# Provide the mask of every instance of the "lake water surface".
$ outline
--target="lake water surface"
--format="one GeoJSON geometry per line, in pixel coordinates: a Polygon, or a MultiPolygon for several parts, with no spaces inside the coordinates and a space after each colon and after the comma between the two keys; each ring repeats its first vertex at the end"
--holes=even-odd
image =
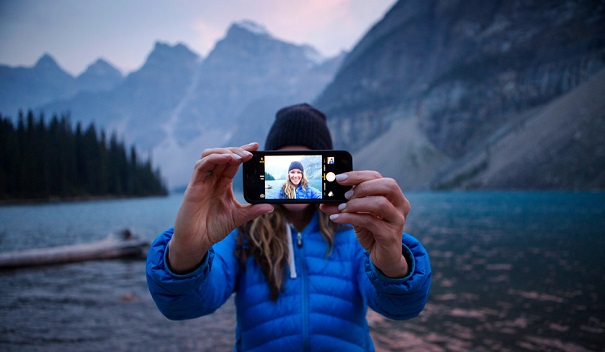
{"type": "MultiPolygon", "coordinates": [[[[370,312],[368,316],[377,350],[385,351],[605,351],[605,193],[426,192],[406,194],[413,206],[405,230],[420,239],[430,253],[433,270],[433,285],[426,309],[418,318],[403,322],[390,321],[370,312]]],[[[229,302],[213,315],[189,321],[175,322],[165,319],[156,309],[147,290],[145,279],[145,263],[141,260],[108,260],[0,272],[0,351],[228,351],[233,349],[235,318],[233,303],[229,302]]],[[[0,252],[77,243],[87,243],[105,238],[108,233],[129,227],[150,242],[165,228],[172,226],[182,196],[174,195],[166,198],[155,198],[34,205],[0,206],[0,252]]]]}

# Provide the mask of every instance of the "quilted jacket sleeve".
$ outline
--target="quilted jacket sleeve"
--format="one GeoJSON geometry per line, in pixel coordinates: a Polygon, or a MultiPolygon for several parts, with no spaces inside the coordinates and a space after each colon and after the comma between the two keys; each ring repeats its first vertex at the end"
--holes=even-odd
{"type": "Polygon", "coordinates": [[[234,283],[239,267],[233,255],[233,251],[235,244],[234,233],[210,249],[200,265],[193,272],[183,275],[172,273],[167,264],[168,244],[173,234],[172,228],[164,232],[152,243],[147,257],[146,272],[148,286],[151,294],[159,310],[168,318],[172,320],[179,320],[196,318],[213,312],[226,302],[234,290],[234,283]]]}
{"type": "Polygon", "coordinates": [[[377,312],[389,318],[397,320],[403,320],[415,317],[423,310],[429,294],[431,279],[431,269],[428,254],[418,240],[407,234],[402,235],[402,252],[408,262],[409,268],[409,276],[399,279],[390,278],[381,273],[373,264],[368,253],[362,250],[363,256],[360,278],[360,287],[370,307],[377,312]]]}

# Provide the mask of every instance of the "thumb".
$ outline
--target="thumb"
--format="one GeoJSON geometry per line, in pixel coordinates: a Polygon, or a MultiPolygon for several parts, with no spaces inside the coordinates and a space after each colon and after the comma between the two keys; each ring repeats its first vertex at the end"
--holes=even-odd
{"type": "Polygon", "coordinates": [[[246,222],[254,219],[266,213],[273,212],[274,208],[271,204],[259,204],[251,205],[249,204],[242,207],[236,219],[235,219],[238,226],[246,222]]]}

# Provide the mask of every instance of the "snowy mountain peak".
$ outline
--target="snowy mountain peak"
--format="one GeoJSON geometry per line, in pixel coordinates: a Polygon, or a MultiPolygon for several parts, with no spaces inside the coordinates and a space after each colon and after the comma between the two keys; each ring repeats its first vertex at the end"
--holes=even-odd
{"type": "Polygon", "coordinates": [[[240,28],[250,32],[254,34],[261,35],[265,35],[270,36],[270,34],[267,29],[263,26],[256,23],[250,20],[243,20],[238,22],[234,23],[234,26],[236,26],[240,28]]]}
{"type": "Polygon", "coordinates": [[[308,59],[315,64],[320,64],[326,60],[326,59],[318,50],[313,47],[309,45],[303,45],[303,50],[306,58],[308,59]]]}

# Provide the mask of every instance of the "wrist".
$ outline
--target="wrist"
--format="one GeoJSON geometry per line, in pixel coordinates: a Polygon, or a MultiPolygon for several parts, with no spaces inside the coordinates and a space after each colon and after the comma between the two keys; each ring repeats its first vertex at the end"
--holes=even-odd
{"type": "Polygon", "coordinates": [[[386,276],[390,278],[396,279],[401,278],[408,276],[408,267],[406,259],[401,255],[400,259],[398,264],[394,265],[388,265],[383,268],[377,266],[377,270],[378,269],[386,276]]]}
{"type": "Polygon", "coordinates": [[[398,251],[397,254],[390,255],[389,258],[382,257],[378,258],[372,255],[370,257],[376,268],[384,275],[390,278],[403,278],[409,275],[409,267],[407,259],[403,255],[402,251],[398,251]]]}
{"type": "Polygon", "coordinates": [[[167,254],[166,259],[169,269],[176,274],[186,274],[193,271],[203,262],[204,258],[208,251],[208,249],[199,250],[192,250],[190,248],[183,250],[173,243],[175,241],[170,241],[167,247],[167,254]]]}

